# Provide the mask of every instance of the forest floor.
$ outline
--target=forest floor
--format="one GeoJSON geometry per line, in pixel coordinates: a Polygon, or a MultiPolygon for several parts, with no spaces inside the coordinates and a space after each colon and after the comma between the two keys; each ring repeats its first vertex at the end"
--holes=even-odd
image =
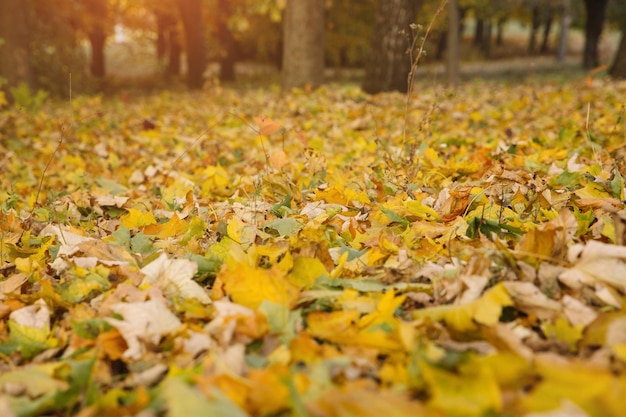
{"type": "Polygon", "coordinates": [[[137,95],[125,90],[110,96],[77,95],[70,101],[29,102],[0,111],[0,414],[4,417],[67,416],[191,417],[204,415],[329,417],[498,416],[622,416],[626,385],[626,207],[624,201],[626,166],[626,83],[583,72],[543,77],[544,59],[524,63],[524,77],[512,76],[504,62],[494,71],[507,76],[472,80],[454,89],[421,79],[412,98],[395,92],[369,96],[352,83],[327,85],[314,92],[298,91],[283,95],[269,83],[246,89],[212,84],[200,92],[164,91],[137,95]]]}

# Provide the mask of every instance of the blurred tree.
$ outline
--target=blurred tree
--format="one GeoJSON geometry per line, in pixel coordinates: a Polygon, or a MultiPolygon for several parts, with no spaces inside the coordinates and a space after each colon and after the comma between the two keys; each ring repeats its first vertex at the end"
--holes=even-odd
{"type": "Polygon", "coordinates": [[[460,18],[460,13],[458,0],[448,0],[448,20],[447,45],[447,59],[446,64],[447,82],[452,85],[457,85],[459,81],[460,71],[460,38],[459,34],[460,18]]]}
{"type": "Polygon", "coordinates": [[[187,68],[187,83],[190,88],[197,89],[202,87],[204,82],[203,75],[207,65],[203,13],[202,0],[177,0],[177,3],[183,23],[185,35],[185,45],[187,68]]]}
{"type": "Polygon", "coordinates": [[[626,78],[626,3],[622,0],[614,0],[609,1],[608,12],[608,20],[617,27],[621,28],[621,38],[616,52],[609,70],[610,75],[617,78],[626,78]]]}
{"type": "Polygon", "coordinates": [[[282,89],[286,91],[295,88],[301,88],[307,86],[315,88],[322,84],[324,77],[324,0],[287,0],[283,23],[284,29],[283,63],[282,70],[282,89]]]}
{"type": "Polygon", "coordinates": [[[90,71],[93,76],[99,78],[103,78],[106,72],[105,67],[105,59],[104,50],[107,37],[113,27],[111,16],[111,8],[107,0],[82,0],[83,10],[83,26],[89,40],[91,47],[91,56],[90,71]]]}
{"type": "Polygon", "coordinates": [[[82,5],[76,0],[31,0],[29,4],[31,8],[31,20],[29,30],[31,60],[34,78],[34,88],[48,91],[58,96],[68,97],[70,73],[73,88],[85,92],[89,91],[87,56],[80,42],[80,37],[85,33],[83,29],[85,22],[82,11],[82,5]]]}
{"type": "MultiPolygon", "coordinates": [[[[4,85],[0,81],[0,86],[4,91],[8,92],[10,88],[17,86],[21,83],[25,83],[32,88],[34,79],[31,62],[30,39],[31,18],[30,13],[30,1],[26,0],[2,0],[0,3],[0,77],[4,79],[4,85]]],[[[6,95],[9,99],[11,95],[6,95]]]]}
{"type": "Polygon", "coordinates": [[[542,25],[544,27],[541,45],[538,52],[545,53],[549,50],[549,38],[552,26],[554,15],[554,9],[544,2],[535,2],[532,8],[531,28],[528,47],[528,52],[532,54],[537,52],[537,35],[542,25]]]}
{"type": "Polygon", "coordinates": [[[370,44],[375,17],[374,11],[376,6],[376,0],[333,0],[327,8],[327,20],[325,37],[326,41],[326,63],[330,66],[349,67],[364,66],[370,44]]]}
{"type": "Polygon", "coordinates": [[[598,46],[604,23],[606,8],[609,0],[584,0],[585,10],[586,10],[585,33],[585,43],[583,55],[583,68],[591,68],[599,66],[599,57],[598,46]]]}
{"type": "Polygon", "coordinates": [[[237,58],[237,52],[238,46],[233,31],[229,26],[229,20],[234,16],[233,4],[233,0],[217,0],[217,37],[220,44],[220,51],[219,58],[220,66],[219,79],[222,81],[233,81],[235,78],[235,65],[237,58]]]}
{"type": "Polygon", "coordinates": [[[166,76],[175,76],[180,74],[181,70],[181,57],[182,51],[181,38],[179,26],[179,17],[174,0],[147,0],[147,6],[152,12],[155,17],[156,27],[156,51],[159,62],[166,61],[165,72],[166,76]]]}
{"type": "Polygon", "coordinates": [[[415,40],[410,38],[415,35],[409,27],[415,23],[417,13],[422,2],[418,0],[379,0],[376,12],[376,17],[370,53],[365,70],[365,78],[363,84],[363,90],[371,94],[394,90],[406,92],[408,88],[408,77],[411,67],[412,54],[407,54],[415,40]]]}
{"type": "Polygon", "coordinates": [[[622,28],[622,33],[620,42],[614,59],[609,72],[610,75],[617,78],[626,78],[626,22],[622,28]]]}

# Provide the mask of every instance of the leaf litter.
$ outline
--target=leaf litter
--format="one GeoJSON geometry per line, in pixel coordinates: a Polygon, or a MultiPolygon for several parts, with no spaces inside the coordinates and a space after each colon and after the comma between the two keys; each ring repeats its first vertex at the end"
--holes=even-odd
{"type": "Polygon", "coordinates": [[[479,81],[453,91],[421,86],[411,100],[404,127],[406,98],[398,94],[365,95],[353,87],[327,86],[314,93],[237,92],[216,88],[197,94],[169,93],[133,98],[82,97],[30,115],[6,108],[0,116],[2,185],[0,189],[0,408],[2,416],[74,415],[79,416],[378,416],[385,413],[397,416],[620,416],[626,387],[626,316],[623,310],[626,274],[626,250],[624,85],[601,80],[590,87],[581,80],[566,84],[530,82],[508,85],[479,81]]]}

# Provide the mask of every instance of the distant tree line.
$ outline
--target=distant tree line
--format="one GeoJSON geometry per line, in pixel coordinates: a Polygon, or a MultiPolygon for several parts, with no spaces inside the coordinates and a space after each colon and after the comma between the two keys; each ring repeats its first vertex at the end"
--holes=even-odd
{"type": "Polygon", "coordinates": [[[451,0],[443,8],[441,0],[265,0],[21,0],[1,0],[0,5],[0,86],[6,92],[20,83],[58,93],[66,92],[67,76],[71,73],[76,83],[89,80],[96,87],[107,75],[106,48],[120,24],[136,36],[142,36],[153,41],[163,77],[182,77],[183,67],[189,88],[201,88],[205,80],[204,75],[209,61],[219,62],[219,77],[223,82],[235,79],[235,63],[243,61],[270,62],[281,68],[283,89],[308,86],[314,88],[323,83],[324,66],[365,67],[363,88],[370,93],[392,90],[406,91],[411,67],[418,59],[446,59],[450,81],[457,77],[461,49],[470,47],[488,59],[504,41],[504,29],[508,21],[523,22],[528,28],[527,53],[553,53],[562,58],[566,50],[567,30],[570,24],[584,29],[585,41],[581,64],[587,69],[600,65],[598,45],[606,23],[622,29],[622,40],[608,72],[613,76],[626,78],[626,3],[622,0],[451,0]],[[472,34],[467,31],[468,21],[473,22],[472,34]],[[420,56],[420,47],[429,56],[420,56]],[[558,29],[558,42],[553,42],[558,29]]]}

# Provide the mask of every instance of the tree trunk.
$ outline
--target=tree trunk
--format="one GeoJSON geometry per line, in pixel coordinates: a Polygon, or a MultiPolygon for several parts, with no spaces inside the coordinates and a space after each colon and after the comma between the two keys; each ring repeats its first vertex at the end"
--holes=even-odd
{"type": "Polygon", "coordinates": [[[439,33],[435,33],[438,37],[436,45],[435,59],[438,61],[444,58],[444,53],[445,53],[447,49],[448,37],[448,31],[442,31],[439,33]]]}
{"type": "Polygon", "coordinates": [[[585,0],[586,17],[585,32],[585,42],[583,60],[583,68],[593,68],[599,66],[599,57],[598,46],[603,27],[608,0],[585,0]]]}
{"type": "Polygon", "coordinates": [[[474,34],[474,38],[473,42],[475,46],[481,46],[483,42],[484,34],[484,19],[480,17],[476,17],[476,22],[474,34]]]}
{"type": "Polygon", "coordinates": [[[492,42],[493,23],[491,19],[486,19],[485,24],[483,38],[483,42],[481,48],[485,57],[488,58],[491,56],[492,42]]]}
{"type": "Polygon", "coordinates": [[[92,75],[97,78],[104,78],[106,73],[105,68],[105,61],[104,50],[106,39],[106,33],[104,32],[104,28],[98,27],[91,30],[88,35],[91,47],[91,58],[90,71],[92,75]]]}
{"type": "Polygon", "coordinates": [[[176,76],[180,75],[181,71],[181,61],[182,47],[180,37],[180,32],[177,25],[173,25],[170,29],[167,37],[169,45],[168,46],[168,64],[166,72],[166,76],[176,76]]]}
{"type": "Polygon", "coordinates": [[[415,35],[421,37],[423,34],[413,32],[409,27],[415,21],[420,2],[415,0],[379,0],[370,54],[367,62],[363,90],[371,94],[393,90],[404,92],[408,91],[408,77],[411,67],[412,56],[407,53],[415,35]]]}
{"type": "Polygon", "coordinates": [[[235,38],[231,30],[228,26],[228,21],[232,15],[232,0],[218,0],[218,9],[219,13],[217,26],[217,36],[220,42],[220,46],[222,51],[220,58],[220,66],[219,79],[222,81],[235,81],[236,46],[237,47],[235,38]]]}
{"type": "Polygon", "coordinates": [[[448,7],[448,21],[447,44],[447,59],[446,64],[447,80],[450,85],[457,85],[459,81],[460,69],[460,38],[459,34],[460,24],[460,16],[458,4],[458,0],[449,0],[448,7]]]}
{"type": "Polygon", "coordinates": [[[551,32],[554,14],[553,9],[548,7],[545,11],[544,29],[542,43],[540,49],[540,53],[547,53],[549,49],[549,37],[551,32]]]}
{"type": "Polygon", "coordinates": [[[169,16],[159,11],[154,12],[156,19],[156,30],[157,34],[156,45],[157,58],[160,63],[165,56],[165,54],[168,49],[168,41],[167,36],[169,29],[169,16]]]}
{"type": "Polygon", "coordinates": [[[626,23],[622,28],[622,33],[621,40],[611,67],[609,71],[609,75],[616,78],[626,78],[626,23]]]}
{"type": "Polygon", "coordinates": [[[539,29],[541,23],[540,14],[540,8],[537,6],[532,7],[531,29],[529,38],[528,49],[528,54],[533,54],[536,49],[536,43],[537,33],[539,29]]]}
{"type": "Polygon", "coordinates": [[[180,12],[183,23],[185,35],[185,44],[187,68],[187,83],[190,89],[198,89],[202,87],[204,82],[203,75],[207,65],[204,26],[202,15],[202,0],[177,0],[178,7],[180,12]]]}
{"type": "Polygon", "coordinates": [[[288,0],[284,16],[284,36],[282,70],[282,89],[286,91],[307,86],[315,88],[322,84],[324,79],[324,0],[288,0]]]}
{"type": "Polygon", "coordinates": [[[504,41],[503,42],[504,27],[506,23],[507,19],[506,17],[502,17],[497,20],[496,43],[496,45],[501,46],[502,46],[504,41]]]}
{"type": "Polygon", "coordinates": [[[84,2],[85,12],[86,31],[91,47],[91,56],[90,71],[92,75],[97,78],[102,78],[106,75],[105,66],[105,60],[104,51],[107,35],[107,25],[109,10],[109,5],[106,0],[89,0],[84,2]]]}
{"type": "MultiPolygon", "coordinates": [[[[16,86],[23,82],[32,88],[34,80],[31,62],[29,42],[29,33],[30,19],[29,12],[32,8],[24,4],[24,0],[0,0],[0,37],[5,42],[0,45],[0,78],[6,79],[6,84],[1,87],[6,92],[11,88],[16,86]]],[[[10,95],[7,95],[7,99],[11,99],[10,95]]]]}

